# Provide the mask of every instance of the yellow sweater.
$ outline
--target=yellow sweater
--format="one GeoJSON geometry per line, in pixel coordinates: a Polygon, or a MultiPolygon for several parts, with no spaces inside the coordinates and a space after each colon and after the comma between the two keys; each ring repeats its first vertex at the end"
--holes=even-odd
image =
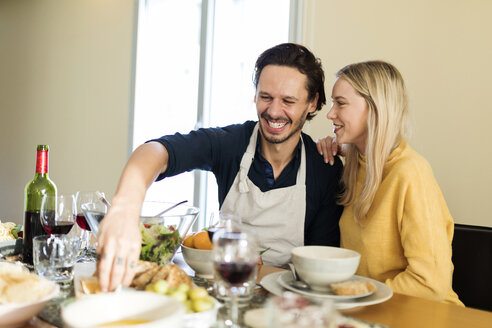
{"type": "MultiPolygon", "coordinates": [[[[452,287],[452,279],[453,265],[451,259],[451,245],[454,229],[453,220],[428,162],[403,141],[390,155],[384,168],[382,181],[366,218],[360,226],[353,217],[353,206],[346,206],[340,220],[341,246],[359,252],[361,256],[360,264],[357,271],[358,275],[369,277],[385,283],[395,292],[419,297],[462,305],[452,287]]],[[[356,191],[359,195],[365,177],[366,163],[361,157],[356,191]]]]}

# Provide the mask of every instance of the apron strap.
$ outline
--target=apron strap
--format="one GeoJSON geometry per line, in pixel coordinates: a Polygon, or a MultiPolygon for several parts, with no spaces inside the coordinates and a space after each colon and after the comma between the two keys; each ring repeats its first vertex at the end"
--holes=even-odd
{"type": "Polygon", "coordinates": [[[239,182],[238,187],[240,193],[246,193],[250,191],[247,182],[247,176],[252,163],[254,159],[256,145],[257,141],[258,129],[258,123],[257,123],[250,138],[250,141],[247,148],[245,153],[242,158],[240,165],[239,176],[239,182]]]}

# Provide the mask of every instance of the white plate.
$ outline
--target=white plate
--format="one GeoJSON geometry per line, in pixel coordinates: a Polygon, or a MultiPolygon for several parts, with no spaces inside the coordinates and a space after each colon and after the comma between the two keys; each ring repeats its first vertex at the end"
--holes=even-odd
{"type": "Polygon", "coordinates": [[[96,270],[96,262],[83,262],[81,263],[76,263],[74,267],[74,293],[76,298],[78,298],[85,295],[84,294],[81,284],[81,278],[94,276],[93,275],[96,270]]]}
{"type": "MultiPolygon", "coordinates": [[[[284,288],[304,296],[317,297],[325,299],[339,300],[337,301],[367,297],[375,292],[369,292],[364,294],[354,295],[336,295],[331,292],[320,292],[316,291],[297,288],[291,285],[294,280],[291,271],[287,271],[278,276],[278,283],[284,288]]],[[[354,275],[350,280],[356,281],[359,280],[371,280],[367,278],[354,275]]]]}
{"type": "MultiPolygon", "coordinates": [[[[341,301],[335,300],[335,307],[340,310],[345,309],[349,309],[362,306],[366,306],[381,303],[391,298],[393,294],[392,290],[389,287],[382,283],[373,279],[365,278],[371,281],[375,284],[377,288],[377,292],[369,296],[363,298],[346,300],[341,301]]],[[[281,296],[285,289],[278,283],[278,279],[285,271],[277,272],[268,275],[263,278],[260,283],[261,286],[271,293],[277,296],[281,296]]],[[[314,300],[323,300],[323,298],[308,296],[305,297],[314,300]]]]}

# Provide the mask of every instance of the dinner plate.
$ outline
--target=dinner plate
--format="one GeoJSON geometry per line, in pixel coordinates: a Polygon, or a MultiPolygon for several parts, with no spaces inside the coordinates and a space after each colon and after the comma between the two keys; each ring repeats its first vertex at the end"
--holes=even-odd
{"type": "MultiPolygon", "coordinates": [[[[340,310],[349,309],[381,303],[391,298],[393,294],[392,290],[386,285],[373,279],[365,278],[372,282],[376,285],[377,291],[373,294],[362,298],[343,300],[334,300],[336,308],[340,310]]],[[[260,285],[271,293],[277,296],[281,296],[286,289],[281,286],[278,281],[279,277],[287,271],[282,271],[270,274],[266,276],[261,280],[260,285]]],[[[304,296],[307,298],[317,301],[326,300],[315,296],[304,296]]]]}
{"type": "MultiPolygon", "coordinates": [[[[323,292],[315,291],[311,289],[303,289],[293,286],[292,283],[294,279],[290,271],[286,271],[279,275],[277,282],[284,288],[304,296],[317,297],[325,299],[340,300],[345,300],[366,297],[374,293],[375,292],[370,292],[362,294],[354,295],[337,295],[330,291],[328,292],[323,292]]],[[[370,281],[370,279],[363,277],[354,275],[350,280],[354,281],[361,280],[365,280],[370,281]]]]}
{"type": "Polygon", "coordinates": [[[23,247],[23,238],[18,238],[20,239],[4,241],[0,241],[0,254],[4,255],[5,256],[14,255],[22,253],[23,247]]]}

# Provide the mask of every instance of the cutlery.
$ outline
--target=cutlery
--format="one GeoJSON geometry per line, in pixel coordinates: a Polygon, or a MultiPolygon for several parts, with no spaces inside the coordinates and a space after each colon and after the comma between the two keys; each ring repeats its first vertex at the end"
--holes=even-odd
{"type": "Polygon", "coordinates": [[[178,206],[187,202],[187,200],[186,200],[179,202],[162,211],[155,215],[154,216],[154,217],[158,217],[164,214],[174,208],[178,206]]]}
{"type": "Polygon", "coordinates": [[[289,282],[289,283],[292,287],[300,289],[309,290],[311,289],[308,284],[307,284],[301,280],[300,279],[297,274],[294,266],[292,263],[288,263],[288,265],[294,278],[295,279],[289,282]]]}
{"type": "Polygon", "coordinates": [[[111,203],[105,198],[104,194],[100,193],[101,192],[96,191],[96,193],[99,198],[108,208],[111,207],[111,203]]]}

